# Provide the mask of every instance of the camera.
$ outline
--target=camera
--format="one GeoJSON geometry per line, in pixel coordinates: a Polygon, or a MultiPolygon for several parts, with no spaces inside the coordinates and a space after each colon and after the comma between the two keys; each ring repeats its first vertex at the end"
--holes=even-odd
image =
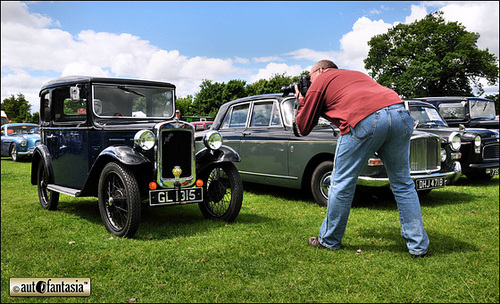
{"type": "Polygon", "coordinates": [[[300,75],[298,79],[298,82],[290,84],[290,85],[281,87],[281,91],[283,92],[283,96],[286,96],[291,93],[294,94],[295,92],[295,86],[297,83],[299,91],[305,98],[307,91],[311,84],[309,75],[300,75]]]}

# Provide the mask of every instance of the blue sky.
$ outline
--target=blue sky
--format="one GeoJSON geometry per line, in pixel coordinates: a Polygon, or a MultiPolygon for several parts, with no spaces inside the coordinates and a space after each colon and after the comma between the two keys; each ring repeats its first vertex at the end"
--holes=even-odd
{"type": "MultiPolygon", "coordinates": [[[[231,79],[241,79],[250,83],[282,72],[294,77],[321,59],[331,59],[341,67],[365,72],[363,61],[368,52],[367,41],[374,35],[384,33],[391,27],[399,23],[411,23],[436,10],[442,10],[447,21],[460,21],[469,31],[480,32],[481,38],[477,45],[482,49],[487,48],[498,57],[499,18],[497,2],[342,1],[278,1],[196,2],[146,1],[54,1],[26,2],[2,1],[1,72],[1,99],[21,93],[31,102],[33,112],[38,111],[37,92],[43,84],[52,78],[69,75],[85,75],[140,78],[176,83],[178,96],[195,95],[203,79],[226,82],[231,79]]],[[[488,93],[498,92],[498,86],[486,88],[488,93]]]]}

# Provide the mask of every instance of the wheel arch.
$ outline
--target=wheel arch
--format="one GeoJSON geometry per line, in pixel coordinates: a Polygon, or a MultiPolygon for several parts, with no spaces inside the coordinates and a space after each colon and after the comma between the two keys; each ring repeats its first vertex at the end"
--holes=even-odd
{"type": "Polygon", "coordinates": [[[152,172],[153,169],[150,161],[146,157],[127,146],[112,146],[114,147],[109,147],[101,152],[92,166],[90,170],[81,193],[81,196],[98,196],[98,186],[101,173],[108,162],[117,162],[131,169],[138,182],[142,196],[145,186],[147,189],[147,172],[152,172]]]}
{"type": "Polygon", "coordinates": [[[312,175],[317,166],[321,163],[325,161],[332,161],[333,163],[334,158],[334,154],[330,153],[321,153],[314,156],[314,157],[310,159],[305,168],[302,177],[301,186],[303,190],[306,190],[310,192],[310,186],[312,175]]]}

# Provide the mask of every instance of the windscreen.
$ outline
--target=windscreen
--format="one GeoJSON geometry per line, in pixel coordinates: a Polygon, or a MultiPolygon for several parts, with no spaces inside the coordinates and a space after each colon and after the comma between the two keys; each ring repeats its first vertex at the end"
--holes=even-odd
{"type": "Polygon", "coordinates": [[[174,113],[174,90],[169,88],[123,85],[94,85],[93,96],[93,111],[96,116],[110,118],[116,117],[137,118],[171,118],[174,113]]]}

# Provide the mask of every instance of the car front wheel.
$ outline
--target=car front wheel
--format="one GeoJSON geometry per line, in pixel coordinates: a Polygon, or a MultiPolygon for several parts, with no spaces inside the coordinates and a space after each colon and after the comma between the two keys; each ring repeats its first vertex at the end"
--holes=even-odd
{"type": "Polygon", "coordinates": [[[17,145],[13,144],[10,147],[10,154],[12,161],[17,162],[19,159],[16,146],[17,145]]]}
{"type": "Polygon", "coordinates": [[[231,163],[222,163],[213,165],[202,177],[204,182],[204,201],[199,203],[199,205],[201,211],[205,218],[220,220],[231,222],[235,220],[241,209],[243,197],[243,185],[239,174],[235,166],[231,163]]]}
{"type": "Polygon", "coordinates": [[[130,169],[112,161],[105,166],[100,176],[98,190],[99,208],[102,220],[107,230],[114,235],[122,237],[132,237],[138,229],[141,213],[141,201],[139,187],[136,179],[130,169]]]}
{"type": "Polygon", "coordinates": [[[43,161],[40,161],[38,166],[37,175],[37,185],[39,200],[42,207],[48,210],[55,210],[57,207],[59,199],[59,193],[48,189],[47,190],[47,186],[50,182],[49,178],[48,169],[43,161]]]}
{"type": "Polygon", "coordinates": [[[333,168],[333,161],[325,161],[320,163],[313,172],[311,179],[311,191],[314,198],[317,203],[321,206],[327,206],[328,202],[328,193],[330,185],[331,175],[333,168]]]}

